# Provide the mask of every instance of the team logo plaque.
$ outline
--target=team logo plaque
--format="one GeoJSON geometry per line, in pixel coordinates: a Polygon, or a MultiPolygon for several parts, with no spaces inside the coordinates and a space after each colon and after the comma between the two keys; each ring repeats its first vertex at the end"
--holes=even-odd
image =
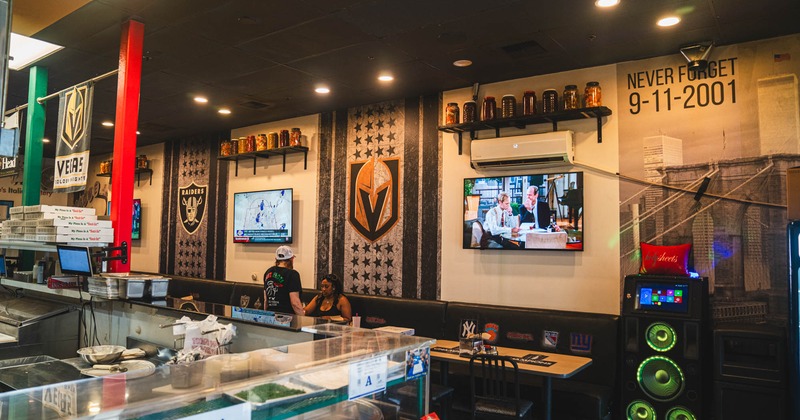
{"type": "Polygon", "coordinates": [[[377,241],[392,229],[397,224],[399,213],[399,158],[373,159],[365,161],[355,161],[350,163],[349,212],[349,222],[357,232],[367,240],[373,243],[377,241]]]}
{"type": "Polygon", "coordinates": [[[206,185],[198,186],[193,182],[188,186],[179,188],[179,216],[183,227],[189,234],[193,234],[199,227],[203,220],[205,213],[207,198],[208,187],[206,185]]]}

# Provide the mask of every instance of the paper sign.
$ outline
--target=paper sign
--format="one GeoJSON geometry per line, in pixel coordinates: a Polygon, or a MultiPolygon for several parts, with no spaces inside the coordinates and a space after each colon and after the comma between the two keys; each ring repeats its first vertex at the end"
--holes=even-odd
{"type": "Polygon", "coordinates": [[[408,350],[406,353],[406,380],[412,380],[423,376],[427,374],[429,369],[430,353],[430,348],[426,347],[421,349],[408,350]]]}
{"type": "Polygon", "coordinates": [[[388,357],[385,355],[380,357],[355,362],[350,364],[349,375],[348,399],[353,400],[359,398],[378,392],[384,391],[386,387],[386,381],[388,370],[388,357]]]}
{"type": "Polygon", "coordinates": [[[77,389],[75,383],[66,383],[68,384],[45,387],[42,391],[42,403],[43,407],[49,408],[55,411],[59,416],[70,417],[77,415],[77,389]]]}

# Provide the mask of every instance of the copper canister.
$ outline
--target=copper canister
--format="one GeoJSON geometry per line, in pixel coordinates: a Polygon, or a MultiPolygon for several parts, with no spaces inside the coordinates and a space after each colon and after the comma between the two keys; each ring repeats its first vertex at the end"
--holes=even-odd
{"type": "Polygon", "coordinates": [[[262,151],[268,149],[268,142],[267,135],[265,134],[258,134],[256,137],[256,151],[262,151]]]}
{"type": "Polygon", "coordinates": [[[227,156],[231,155],[231,141],[227,139],[221,141],[220,146],[220,155],[223,156],[227,156]]]}
{"type": "Polygon", "coordinates": [[[301,146],[301,138],[302,136],[300,128],[293,128],[291,129],[290,138],[290,146],[294,147],[298,147],[301,146]]]}
{"type": "Polygon", "coordinates": [[[274,132],[269,132],[268,135],[268,148],[271,149],[275,149],[279,147],[278,133],[274,132]]]}
{"type": "Polygon", "coordinates": [[[290,143],[290,139],[289,132],[288,130],[282,130],[280,131],[279,140],[279,147],[283,148],[284,147],[289,147],[290,143]]]}

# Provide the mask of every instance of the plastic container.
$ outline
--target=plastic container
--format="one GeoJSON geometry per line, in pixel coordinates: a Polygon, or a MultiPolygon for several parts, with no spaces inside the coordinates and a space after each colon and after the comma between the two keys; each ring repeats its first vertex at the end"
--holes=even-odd
{"type": "Polygon", "coordinates": [[[155,298],[165,297],[167,295],[169,280],[168,278],[160,278],[158,279],[153,279],[148,282],[149,296],[155,298]]]}
{"type": "Polygon", "coordinates": [[[201,384],[203,377],[205,362],[192,362],[194,363],[178,364],[174,364],[170,365],[170,376],[172,388],[181,389],[192,388],[201,384]]]}
{"type": "Polygon", "coordinates": [[[599,83],[600,82],[592,81],[587,83],[585,88],[584,97],[585,107],[597,107],[602,106],[602,96],[601,89],[599,83]]]}
{"type": "Polygon", "coordinates": [[[145,287],[145,279],[131,279],[122,277],[117,280],[119,289],[118,293],[120,298],[125,299],[133,299],[140,298],[144,297],[145,287]]]}
{"type": "Polygon", "coordinates": [[[566,85],[563,92],[563,110],[573,110],[578,108],[579,106],[578,94],[577,85],[566,85]]]}

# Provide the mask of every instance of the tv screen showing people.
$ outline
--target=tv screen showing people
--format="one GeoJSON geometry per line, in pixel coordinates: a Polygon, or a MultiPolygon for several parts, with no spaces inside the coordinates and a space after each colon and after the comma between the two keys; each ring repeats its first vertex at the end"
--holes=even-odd
{"type": "Polygon", "coordinates": [[[233,229],[235,243],[292,243],[292,195],[293,189],[272,190],[234,193],[234,202],[233,229]]]}
{"type": "Polygon", "coordinates": [[[464,179],[463,249],[538,250],[559,250],[582,251],[584,242],[583,191],[583,172],[557,172],[555,173],[504,176],[464,179]]]}

